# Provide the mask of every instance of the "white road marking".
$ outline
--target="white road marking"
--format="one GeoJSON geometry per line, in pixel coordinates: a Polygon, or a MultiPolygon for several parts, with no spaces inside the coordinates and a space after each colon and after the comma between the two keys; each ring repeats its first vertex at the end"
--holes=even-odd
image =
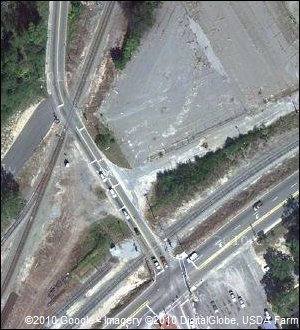
{"type": "Polygon", "coordinates": [[[239,225],[235,227],[234,230],[236,230],[242,226],[240,225],[239,225]]]}
{"type": "Polygon", "coordinates": [[[295,183],[292,185],[291,184],[291,188],[292,188],[297,185],[299,184],[297,182],[295,183]]]}
{"type": "Polygon", "coordinates": [[[157,317],[159,316],[154,312],[152,308],[150,308],[150,307],[147,303],[146,307],[157,317]]]}
{"type": "Polygon", "coordinates": [[[90,165],[98,161],[96,159],[91,162],[88,164],[90,165]]]}
{"type": "Polygon", "coordinates": [[[274,201],[278,199],[278,196],[277,196],[273,198],[272,201],[274,201]]]}
{"type": "Polygon", "coordinates": [[[190,299],[186,299],[185,301],[180,304],[180,306],[182,306],[188,302],[189,300],[190,299]]]}
{"type": "Polygon", "coordinates": [[[64,106],[64,103],[63,103],[59,105],[58,104],[57,108],[60,108],[64,106]]]}
{"type": "Polygon", "coordinates": [[[81,131],[85,129],[84,125],[83,127],[78,130],[81,131]]]}
{"type": "Polygon", "coordinates": [[[222,241],[221,239],[219,240],[214,244],[220,247],[222,247],[223,246],[222,241]]]}

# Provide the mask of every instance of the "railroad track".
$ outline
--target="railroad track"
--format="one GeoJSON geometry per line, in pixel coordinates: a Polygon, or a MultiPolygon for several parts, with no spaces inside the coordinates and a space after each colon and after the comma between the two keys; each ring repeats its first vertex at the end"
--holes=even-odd
{"type": "MultiPolygon", "coordinates": [[[[103,277],[112,269],[110,268],[103,268],[105,269],[100,268],[97,272],[88,279],[75,293],[69,300],[65,305],[56,310],[53,314],[54,317],[54,315],[59,318],[59,317],[63,316],[70,307],[75,304],[77,300],[81,297],[90,289],[103,277]]],[[[142,259],[144,259],[144,255],[141,255],[130,265],[125,269],[125,272],[132,272],[133,269],[136,269],[137,265],[140,264],[142,259]]],[[[114,280],[114,286],[116,282],[119,283],[123,278],[122,276],[120,280],[119,276],[118,278],[115,282],[114,280]]]]}
{"type": "Polygon", "coordinates": [[[101,44],[102,39],[110,17],[112,11],[114,7],[115,3],[114,1],[109,1],[111,2],[108,2],[104,9],[103,15],[103,19],[101,21],[98,25],[96,33],[96,37],[92,42],[91,48],[83,65],[83,73],[78,85],[76,92],[73,99],[73,105],[77,105],[78,102],[85,85],[87,78],[90,73],[90,70],[94,60],[94,57],[98,50],[101,44]]]}
{"type": "MultiPolygon", "coordinates": [[[[1,286],[1,293],[3,295],[8,286],[17,264],[29,233],[34,222],[35,217],[49,180],[66,136],[66,124],[59,138],[58,142],[44,174],[36,189],[30,199],[30,202],[26,204],[18,219],[1,238],[1,245],[5,243],[22,221],[26,215],[26,214],[30,212],[30,217],[26,224],[14,256],[1,286]]],[[[78,86],[72,103],[69,111],[67,122],[70,117],[75,104],[77,103],[80,97],[93,62],[93,58],[98,49],[111,13],[114,6],[114,2],[109,2],[105,9],[102,24],[99,24],[96,38],[93,42],[92,48],[88,55],[88,59],[85,61],[83,71],[82,77],[78,86]]]]}
{"type": "MultiPolygon", "coordinates": [[[[101,300],[105,299],[105,297],[115,289],[118,284],[128,277],[132,272],[132,271],[136,270],[141,263],[142,259],[144,259],[142,254],[138,259],[134,260],[130,266],[125,270],[122,273],[117,279],[111,282],[107,285],[105,287],[102,291],[96,294],[95,293],[95,297],[85,304],[83,304],[82,308],[76,313],[71,317],[76,318],[81,318],[87,315],[101,300]]],[[[69,326],[69,324],[65,324],[62,328],[65,328],[69,326]]]]}
{"type": "MultiPolygon", "coordinates": [[[[78,101],[81,95],[87,77],[91,68],[93,60],[93,57],[97,51],[104,33],[111,13],[114,6],[114,2],[109,2],[105,9],[103,21],[104,24],[99,24],[97,31],[97,35],[96,39],[94,39],[93,43],[92,48],[88,55],[88,58],[84,65],[82,79],[81,79],[75,94],[73,103],[72,105],[70,101],[68,105],[70,109],[69,114],[68,114],[63,110],[68,118],[72,115],[72,111],[74,106],[78,101]]],[[[1,238],[1,247],[5,243],[22,221],[31,208],[35,202],[36,195],[39,193],[40,187],[43,183],[41,180],[34,192],[25,206],[21,212],[17,220],[13,225],[8,228],[8,229],[1,238]]],[[[54,83],[54,86],[57,92],[57,95],[59,95],[56,85],[54,83]]]]}
{"type": "Polygon", "coordinates": [[[2,295],[3,295],[9,284],[11,278],[14,272],[19,259],[26,241],[29,233],[34,222],[35,217],[39,208],[40,203],[46,190],[47,184],[50,178],[54,167],[65,139],[66,134],[66,130],[64,129],[61,134],[50,161],[48,166],[42,178],[38,188],[36,192],[36,201],[32,210],[30,214],[29,220],[27,222],[18,245],[17,249],[9,267],[6,275],[2,283],[1,287],[1,291],[2,295]]]}
{"type": "Polygon", "coordinates": [[[249,179],[254,176],[257,172],[261,170],[269,164],[273,163],[277,159],[281,157],[287,153],[293,150],[299,146],[299,139],[295,140],[287,145],[282,147],[276,152],[269,155],[262,160],[248,171],[246,176],[243,174],[236,178],[232,182],[222,189],[220,189],[200,207],[186,216],[182,218],[180,222],[176,223],[168,229],[165,229],[166,237],[170,237],[176,235],[180,230],[184,228],[189,224],[202,213],[204,212],[215,203],[222,198],[239,186],[240,183],[249,179]]]}

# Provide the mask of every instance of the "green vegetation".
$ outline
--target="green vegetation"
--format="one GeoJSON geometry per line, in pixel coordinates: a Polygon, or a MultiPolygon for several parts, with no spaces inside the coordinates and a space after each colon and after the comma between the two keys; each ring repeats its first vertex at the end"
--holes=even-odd
{"type": "Polygon", "coordinates": [[[48,11],[49,3],[41,1],[2,1],[1,4],[1,94],[1,126],[5,124],[11,115],[17,111],[24,109],[34,102],[46,96],[45,79],[45,55],[47,36],[47,29],[48,11]]]}
{"type": "Polygon", "coordinates": [[[173,208],[174,205],[180,205],[184,199],[190,197],[202,186],[207,186],[213,184],[220,176],[225,174],[228,170],[236,164],[236,162],[248,152],[255,149],[266,141],[272,136],[278,134],[288,127],[291,129],[291,126],[296,125],[298,118],[296,114],[292,113],[278,120],[268,127],[255,128],[246,134],[241,134],[235,138],[228,137],[223,147],[213,152],[209,152],[201,158],[196,156],[193,161],[178,164],[176,168],[171,170],[166,170],[157,174],[157,180],[153,188],[153,192],[151,202],[154,212],[157,215],[164,213],[167,207],[173,208]]]}
{"type": "Polygon", "coordinates": [[[121,4],[126,17],[128,21],[128,29],[123,42],[122,48],[118,47],[111,49],[111,56],[117,69],[121,70],[125,68],[126,64],[130,59],[139,46],[142,35],[153,25],[154,21],[154,11],[159,5],[160,1],[122,1],[121,4]]]}
{"type": "Polygon", "coordinates": [[[294,270],[297,275],[299,275],[299,198],[290,197],[287,201],[284,207],[284,211],[282,217],[282,221],[283,225],[288,231],[285,236],[286,242],[289,248],[294,260],[295,264],[294,270]]]}
{"type": "Polygon", "coordinates": [[[287,292],[285,292],[280,295],[275,296],[273,300],[272,301],[272,310],[277,314],[284,317],[288,317],[291,316],[294,311],[298,309],[299,303],[299,288],[294,288],[287,292]]]}
{"type": "Polygon", "coordinates": [[[130,168],[130,166],[128,162],[122,152],[119,145],[118,144],[111,131],[98,121],[98,127],[97,129],[98,133],[95,138],[95,142],[98,147],[108,158],[111,161],[119,166],[126,168],[130,168]]]}
{"type": "Polygon", "coordinates": [[[100,199],[98,200],[102,200],[106,198],[106,195],[104,190],[99,186],[100,187],[95,188],[95,192],[96,196],[100,199]]]}
{"type": "Polygon", "coordinates": [[[109,131],[103,134],[97,134],[95,138],[95,141],[97,145],[100,149],[103,149],[110,148],[113,143],[115,143],[115,139],[109,131]]]}
{"type": "Polygon", "coordinates": [[[102,264],[109,259],[109,248],[114,246],[114,245],[130,235],[130,231],[126,224],[122,221],[112,216],[108,216],[97,223],[91,225],[89,232],[82,245],[80,255],[77,260],[77,264],[74,269],[75,273],[80,276],[81,273],[85,275],[102,264]]]}
{"type": "Polygon", "coordinates": [[[299,199],[290,197],[284,207],[284,210],[282,216],[282,225],[285,229],[285,235],[286,244],[290,249],[292,256],[286,254],[273,248],[268,247],[264,257],[269,268],[270,268],[264,276],[261,282],[264,286],[268,300],[272,305],[273,311],[283,317],[290,317],[299,307],[299,289],[295,287],[295,279],[298,277],[294,276],[299,273],[299,255],[295,253],[299,252],[299,199]]]}
{"type": "Polygon", "coordinates": [[[75,29],[75,24],[78,20],[81,14],[83,9],[83,5],[81,1],[71,1],[70,4],[68,19],[68,23],[67,40],[67,48],[70,46],[71,42],[75,29]]]}
{"type": "Polygon", "coordinates": [[[5,230],[9,225],[13,219],[16,219],[21,211],[25,204],[25,200],[20,196],[19,191],[19,187],[18,183],[14,180],[13,176],[10,172],[6,172],[2,166],[1,168],[1,232],[5,230]]]}

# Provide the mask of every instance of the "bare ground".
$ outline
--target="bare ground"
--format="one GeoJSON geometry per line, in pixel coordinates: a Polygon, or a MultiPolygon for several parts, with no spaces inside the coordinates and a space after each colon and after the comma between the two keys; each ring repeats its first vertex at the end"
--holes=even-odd
{"type": "Polygon", "coordinates": [[[98,20],[101,14],[101,10],[103,6],[103,1],[84,1],[84,6],[81,14],[77,22],[74,23],[73,28],[73,32],[71,36],[71,40],[68,40],[67,44],[66,55],[66,69],[67,85],[70,90],[74,85],[76,74],[81,70],[84,60],[85,56],[87,52],[93,37],[93,33],[98,20]]]}
{"type": "Polygon", "coordinates": [[[228,222],[229,217],[231,218],[238,214],[244,207],[253,201],[257,195],[261,194],[275,186],[278,182],[283,180],[297,170],[299,166],[299,153],[297,155],[285,161],[278,167],[268,174],[264,176],[246,190],[245,190],[240,193],[233,199],[228,202],[211,216],[193,230],[192,234],[182,239],[181,243],[183,250],[188,249],[189,250],[201,244],[210,236],[228,222]]]}
{"type": "Polygon", "coordinates": [[[21,194],[24,198],[28,199],[33,191],[36,187],[39,182],[50,159],[58,138],[57,134],[59,134],[61,130],[61,125],[54,124],[50,129],[36,150],[31,158],[27,161],[19,172],[16,178],[19,185],[21,194]]]}
{"type": "MultiPolygon", "coordinates": [[[[94,192],[99,183],[87,168],[87,165],[72,139],[68,138],[65,148],[71,167],[66,169],[63,165],[64,155],[61,155],[55,168],[35,221],[35,225],[28,242],[32,240],[31,244],[26,244],[24,254],[27,258],[19,271],[19,286],[17,290],[19,297],[10,316],[6,328],[32,328],[24,323],[24,316],[29,315],[50,315],[80,284],[79,280],[68,280],[63,276],[72,269],[78,256],[75,247],[80,245],[86,235],[89,225],[111,213],[111,205],[107,199],[100,200],[94,192]],[[59,286],[59,295],[50,306],[49,289],[54,286],[59,286]],[[25,271],[23,267],[30,267],[25,271]]],[[[50,142],[40,148],[40,152],[34,156],[23,174],[22,188],[26,190],[32,188],[32,181],[37,171],[37,166],[49,153],[50,142]]]]}

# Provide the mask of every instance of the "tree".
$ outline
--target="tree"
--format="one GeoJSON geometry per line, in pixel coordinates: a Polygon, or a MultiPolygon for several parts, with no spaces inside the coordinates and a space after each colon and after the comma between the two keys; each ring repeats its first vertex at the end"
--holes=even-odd
{"type": "Polygon", "coordinates": [[[294,264],[292,259],[291,256],[284,253],[282,251],[276,250],[273,248],[268,248],[266,253],[264,256],[266,262],[270,269],[272,276],[280,281],[283,281],[287,279],[291,276],[293,272],[294,264]]]}
{"type": "Polygon", "coordinates": [[[273,248],[268,248],[266,253],[264,257],[267,264],[270,268],[268,272],[264,276],[261,282],[264,286],[268,300],[270,301],[279,294],[280,294],[289,290],[293,287],[294,283],[293,271],[294,267],[294,261],[289,255],[285,254],[281,251],[276,250],[273,248]]]}
{"type": "Polygon", "coordinates": [[[17,195],[19,191],[19,187],[18,183],[14,180],[12,173],[8,172],[1,166],[1,201],[3,201],[12,195],[17,195]]]}

